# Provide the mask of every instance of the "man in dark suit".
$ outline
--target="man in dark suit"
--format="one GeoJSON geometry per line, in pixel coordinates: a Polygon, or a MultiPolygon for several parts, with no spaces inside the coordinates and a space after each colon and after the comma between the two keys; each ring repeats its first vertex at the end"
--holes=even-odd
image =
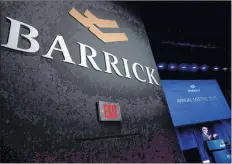
{"type": "Polygon", "coordinates": [[[207,141],[217,139],[217,134],[209,135],[208,132],[208,128],[206,127],[202,127],[202,133],[203,141],[207,141]]]}
{"type": "Polygon", "coordinates": [[[206,144],[206,141],[214,140],[217,139],[217,134],[213,134],[213,135],[208,134],[208,128],[206,127],[202,127],[202,137],[204,142],[204,146],[209,156],[211,163],[213,160],[213,158],[211,157],[213,157],[206,144]]]}

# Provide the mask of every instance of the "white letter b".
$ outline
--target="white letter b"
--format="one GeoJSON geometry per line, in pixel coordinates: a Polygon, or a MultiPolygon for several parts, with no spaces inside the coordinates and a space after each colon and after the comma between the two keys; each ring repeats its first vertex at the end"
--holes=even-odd
{"type": "Polygon", "coordinates": [[[8,40],[7,44],[2,44],[1,46],[16,50],[26,52],[32,52],[30,53],[37,52],[39,49],[39,43],[33,38],[36,38],[38,35],[38,30],[33,27],[29,25],[19,21],[13,19],[8,17],[6,17],[9,21],[10,19],[11,25],[8,40]],[[30,47],[31,48],[27,49],[18,48],[19,35],[20,31],[20,27],[21,25],[27,27],[29,30],[29,34],[21,34],[21,36],[27,39],[30,43],[30,47]]]}

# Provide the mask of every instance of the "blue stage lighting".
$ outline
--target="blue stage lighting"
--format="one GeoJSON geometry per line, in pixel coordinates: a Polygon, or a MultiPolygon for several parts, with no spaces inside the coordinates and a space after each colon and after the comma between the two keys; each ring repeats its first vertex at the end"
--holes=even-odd
{"type": "Polygon", "coordinates": [[[163,63],[158,63],[160,64],[157,64],[158,69],[161,70],[165,68],[167,66],[163,63]]]}
{"type": "Polygon", "coordinates": [[[192,64],[190,67],[190,71],[193,71],[194,72],[199,70],[199,66],[196,64],[192,64]]]}
{"type": "Polygon", "coordinates": [[[206,65],[202,65],[201,68],[202,71],[207,71],[208,70],[208,66],[206,65]]]}
{"type": "Polygon", "coordinates": [[[189,67],[188,64],[180,64],[179,66],[179,70],[182,71],[187,71],[189,67]]]}
{"type": "Polygon", "coordinates": [[[218,66],[214,66],[213,69],[214,71],[218,71],[219,69],[219,67],[218,66]]]}
{"type": "Polygon", "coordinates": [[[171,71],[175,71],[177,69],[177,65],[173,63],[172,63],[168,65],[168,67],[171,71]]]}

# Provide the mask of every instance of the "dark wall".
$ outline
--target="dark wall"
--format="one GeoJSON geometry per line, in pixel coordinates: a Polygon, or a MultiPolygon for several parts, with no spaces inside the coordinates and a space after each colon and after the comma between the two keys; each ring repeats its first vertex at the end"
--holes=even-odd
{"type": "MultiPolygon", "coordinates": [[[[168,109],[165,101],[163,92],[160,86],[139,82],[132,74],[132,79],[117,76],[115,72],[108,74],[94,70],[88,62],[89,68],[77,66],[80,62],[80,52],[78,42],[92,46],[98,53],[96,61],[101,69],[105,70],[104,59],[101,50],[114,54],[120,61],[120,57],[128,59],[129,67],[135,62],[151,68],[156,68],[155,63],[146,34],[143,23],[125,8],[119,4],[100,2],[96,3],[66,2],[51,2],[1,2],[1,44],[6,44],[10,27],[10,23],[4,17],[9,17],[28,24],[36,28],[39,32],[38,42],[40,43],[40,50],[35,53],[22,52],[0,47],[1,55],[1,78],[0,82],[1,104],[1,161],[6,162],[121,162],[183,162],[183,158],[179,149],[178,144],[168,109]],[[116,20],[120,28],[119,32],[125,32],[128,37],[129,42],[103,43],[72,17],[68,13],[73,6],[82,13],[87,9],[100,18],[116,20]],[[119,102],[123,119],[122,123],[100,123],[97,119],[96,104],[99,101],[119,102]],[[63,36],[72,58],[76,65],[63,62],[63,57],[61,52],[53,51],[53,59],[48,59],[41,56],[47,53],[57,34],[63,36]]],[[[21,39],[19,43],[20,47],[27,47],[28,43],[21,39]]],[[[119,65],[119,70],[125,75],[122,61],[119,65]]],[[[20,33],[29,33],[24,28],[20,33]]],[[[154,76],[159,79],[157,70],[154,76]]],[[[146,75],[139,71],[139,75],[146,75]]]]}

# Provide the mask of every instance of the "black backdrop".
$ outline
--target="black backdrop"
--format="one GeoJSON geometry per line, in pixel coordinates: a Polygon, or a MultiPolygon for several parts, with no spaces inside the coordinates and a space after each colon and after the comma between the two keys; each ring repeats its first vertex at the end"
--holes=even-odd
{"type": "MultiPolygon", "coordinates": [[[[6,44],[10,25],[4,17],[9,17],[29,24],[39,30],[38,40],[41,48],[37,53],[29,54],[0,47],[1,55],[1,78],[0,82],[1,104],[1,161],[6,162],[183,162],[183,157],[179,148],[162,89],[154,85],[137,81],[134,77],[127,79],[119,76],[96,71],[91,67],[85,68],[62,62],[63,56],[58,52],[53,52],[53,60],[41,57],[46,53],[57,35],[63,36],[74,62],[79,63],[79,48],[76,42],[80,42],[89,45],[98,51],[96,61],[104,71],[104,61],[101,52],[103,50],[113,54],[119,58],[123,57],[129,60],[129,65],[135,62],[155,69],[155,63],[143,24],[139,19],[118,3],[107,3],[103,2],[91,3],[50,1],[48,2],[1,2],[1,44],[6,44]],[[100,41],[67,13],[73,6],[82,13],[86,8],[100,18],[116,20],[121,30],[127,34],[130,41],[106,44],[100,41]],[[120,102],[123,122],[119,123],[101,123],[97,122],[96,102],[101,101],[120,102]]],[[[27,42],[21,42],[19,46],[28,46],[27,42]]],[[[157,70],[154,75],[159,79],[157,70]]],[[[119,69],[123,71],[123,67],[119,64],[119,69]]]]}

